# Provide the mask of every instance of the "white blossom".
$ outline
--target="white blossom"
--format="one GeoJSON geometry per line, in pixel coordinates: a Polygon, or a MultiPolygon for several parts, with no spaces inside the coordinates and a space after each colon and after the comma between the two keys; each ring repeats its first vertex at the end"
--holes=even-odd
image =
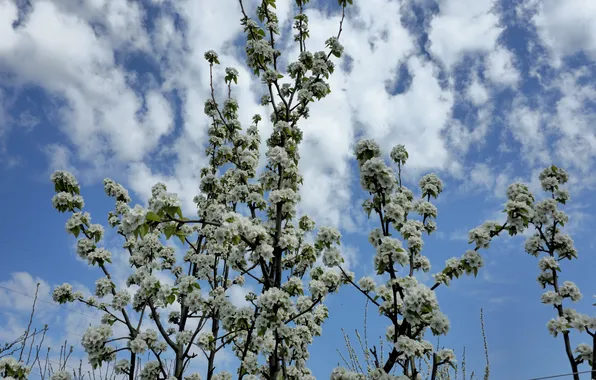
{"type": "Polygon", "coordinates": [[[54,372],[50,378],[50,380],[72,380],[72,376],[71,373],[65,370],[61,370],[54,372]]]}
{"type": "Polygon", "coordinates": [[[377,286],[374,280],[370,277],[363,277],[359,280],[358,284],[362,290],[366,292],[370,292],[374,290],[377,286]]]}

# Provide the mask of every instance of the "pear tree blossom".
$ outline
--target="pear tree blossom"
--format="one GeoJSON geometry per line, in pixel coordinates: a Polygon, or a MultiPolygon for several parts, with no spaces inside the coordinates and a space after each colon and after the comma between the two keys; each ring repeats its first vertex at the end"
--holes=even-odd
{"type": "MultiPolygon", "coordinates": [[[[578,365],[584,362],[588,363],[593,371],[596,371],[596,318],[578,312],[574,309],[564,305],[564,301],[579,302],[583,297],[575,282],[561,280],[562,262],[579,258],[571,237],[562,230],[569,218],[565,212],[558,207],[565,204],[570,198],[568,191],[562,187],[569,179],[566,171],[553,165],[544,169],[539,176],[542,189],[548,196],[542,200],[537,200],[526,185],[518,183],[510,185],[507,191],[508,200],[505,205],[504,211],[507,215],[510,225],[509,232],[512,236],[532,227],[534,233],[525,241],[525,252],[538,258],[539,273],[537,280],[542,289],[547,289],[541,296],[541,302],[552,306],[556,314],[555,318],[547,321],[548,332],[555,337],[562,335],[566,355],[573,373],[574,380],[579,380],[578,365]],[[592,345],[581,343],[573,350],[570,335],[571,328],[591,336],[592,345]]],[[[596,378],[596,372],[592,372],[592,379],[596,378]]]]}
{"type": "Polygon", "coordinates": [[[31,371],[31,367],[25,365],[21,362],[14,358],[9,356],[0,358],[0,375],[4,379],[27,379],[31,371]]]}
{"type": "Polygon", "coordinates": [[[379,227],[370,232],[369,241],[376,251],[373,260],[376,273],[386,281],[378,285],[371,277],[363,277],[356,281],[337,262],[331,261],[341,272],[345,280],[358,289],[389,321],[386,337],[392,347],[385,362],[381,362],[375,347],[370,351],[374,358],[374,366],[369,366],[367,375],[352,372],[339,367],[332,373],[332,379],[419,379],[422,375],[416,364],[423,356],[432,360],[431,379],[437,379],[440,366],[456,364],[454,352],[449,349],[435,350],[430,342],[425,339],[425,332],[429,331],[434,335],[447,335],[450,323],[446,315],[441,312],[434,290],[442,284],[448,285],[453,278],[469,273],[476,276],[484,261],[478,252],[479,248],[487,248],[491,240],[508,227],[509,223],[486,222],[470,232],[470,243],[475,243],[475,248],[467,251],[461,256],[448,259],[443,270],[434,275],[435,285],[429,287],[418,281],[415,275],[418,271],[427,272],[431,270],[430,259],[422,254],[424,245],[423,234],[432,234],[436,229],[437,208],[431,201],[439,196],[443,189],[443,182],[434,174],[427,174],[419,180],[421,199],[414,199],[414,193],[403,184],[401,173],[409,154],[403,145],[397,145],[390,151],[390,157],[397,168],[397,172],[383,160],[379,146],[375,141],[364,139],[355,144],[354,153],[359,164],[361,187],[371,196],[363,202],[363,207],[368,216],[378,218],[379,227]],[[396,369],[403,374],[398,376],[390,375],[396,369]]]}
{"type": "MultiPolygon", "coordinates": [[[[94,222],[86,210],[78,181],[70,172],[58,171],[50,176],[56,193],[51,202],[56,211],[70,215],[64,228],[77,239],[76,253],[100,274],[90,298],[66,283],[55,288],[52,295],[57,303],[79,302],[103,313],[100,325],[90,326],[80,340],[93,369],[114,361],[115,373],[126,378],[148,380],[315,379],[307,363],[314,338],[322,335],[322,326],[330,314],[324,300],[343,285],[353,286],[387,319],[386,336],[391,348],[384,361],[377,356],[376,347],[371,352],[375,363],[363,374],[336,367],[329,378],[339,380],[373,379],[420,380],[420,358],[431,360],[430,379],[438,379],[439,368],[457,363],[453,350],[434,348],[427,335],[446,335],[451,327],[448,317],[441,311],[435,289],[465,275],[477,275],[484,264],[479,250],[489,248],[492,239],[505,231],[514,236],[533,226],[535,232],[525,243],[526,252],[540,258],[538,282],[545,290],[540,299],[554,308],[557,316],[546,324],[552,336],[562,335],[573,373],[583,361],[596,369],[596,319],[563,306],[566,301],[579,302],[583,295],[572,281],[560,281],[561,261],[578,258],[571,238],[561,230],[569,218],[558,207],[569,199],[569,193],[560,187],[569,180],[566,172],[552,165],[539,175],[543,188],[551,197],[538,202],[527,186],[516,182],[507,188],[506,222],[488,221],[468,232],[471,249],[447,260],[429,287],[415,276],[432,270],[430,259],[424,253],[424,236],[436,232],[438,209],[433,203],[443,191],[443,184],[436,174],[425,174],[419,181],[420,198],[402,182],[402,169],[410,157],[404,145],[396,145],[388,154],[393,163],[388,166],[376,141],[365,139],[355,145],[354,154],[359,166],[361,188],[369,195],[361,207],[379,225],[368,234],[378,280],[366,276],[358,279],[343,266],[340,231],[327,227],[319,227],[306,215],[297,215],[302,177],[298,168],[302,135],[298,122],[309,117],[309,104],[330,94],[328,79],[335,69],[331,56],[340,58],[344,50],[340,42],[345,9],[353,0],[338,0],[342,13],[338,34],[327,39],[325,50],[310,52],[305,47],[310,32],[304,8],[310,0],[296,0],[293,37],[299,48],[298,58],[282,67],[279,47],[280,31],[274,0],[258,1],[255,18],[248,17],[243,0],[239,0],[246,43],[246,64],[261,81],[264,91],[260,105],[269,108],[272,131],[265,142],[266,167],[259,173],[262,116],[255,114],[249,127],[243,130],[232,89],[240,73],[234,68],[225,68],[226,99],[218,102],[213,79],[220,63],[218,54],[210,49],[203,55],[210,68],[210,93],[203,110],[210,120],[205,151],[209,164],[201,169],[194,217],[183,214],[181,199],[161,182],[154,185],[146,205],[132,204],[132,198],[122,185],[108,178],[103,181],[105,193],[115,201],[107,222],[123,242],[120,250],[106,248],[104,227],[94,222]],[[132,271],[123,288],[116,282],[113,259],[125,255],[132,271]],[[216,359],[227,348],[239,359],[236,374],[215,367],[216,359]],[[573,351],[568,333],[572,328],[592,336],[592,345],[582,343],[573,351]],[[257,289],[246,293],[247,306],[235,305],[229,297],[233,287],[257,289]],[[206,359],[205,374],[190,373],[189,364],[199,355],[206,359]],[[139,355],[148,355],[150,359],[139,365],[139,355]],[[181,250],[171,241],[178,238],[181,250]]],[[[7,378],[25,379],[31,369],[12,358],[0,358],[0,375],[7,378]]],[[[52,380],[70,380],[68,371],[56,371],[52,380]]]]}
{"type": "Polygon", "coordinates": [[[239,359],[238,379],[314,379],[306,364],[309,358],[308,347],[322,332],[322,325],[329,315],[324,300],[344,283],[341,276],[329,267],[344,262],[339,247],[341,236],[336,229],[321,227],[316,235],[314,222],[306,215],[298,216],[296,210],[302,178],[298,170],[299,146],[302,136],[298,121],[309,116],[308,104],[329,95],[328,78],[335,68],[330,56],[340,57],[344,49],[339,42],[346,7],[352,0],[339,0],[342,11],[339,33],[326,41],[327,51],[308,52],[304,43],[309,36],[308,19],[303,10],[309,0],[296,0],[295,37],[300,51],[297,61],[289,63],[286,68],[289,80],[284,83],[276,42],[279,29],[274,0],[263,0],[256,8],[256,19],[250,18],[240,0],[246,43],[247,64],[260,79],[267,90],[261,105],[271,107],[272,133],[266,141],[267,168],[257,176],[260,143],[259,126],[261,115],[254,115],[251,126],[244,131],[238,118],[238,103],[232,96],[232,82],[237,83],[238,70],[226,68],[227,98],[221,107],[216,99],[213,76],[220,59],[215,51],[207,51],[205,56],[210,68],[210,96],[205,103],[204,112],[211,120],[206,151],[210,164],[201,170],[200,192],[194,199],[198,209],[196,218],[184,217],[178,194],[170,193],[164,183],[154,184],[147,206],[133,205],[127,189],[110,179],[104,179],[104,190],[116,203],[108,215],[108,223],[124,241],[123,252],[112,252],[103,245],[104,228],[92,222],[91,215],[84,210],[84,202],[77,179],[69,172],[57,171],[51,177],[56,193],[51,203],[59,212],[70,213],[65,229],[77,239],[77,255],[101,272],[92,297],[86,297],[66,283],[54,289],[53,297],[58,303],[81,302],[104,313],[101,325],[88,327],[81,342],[94,369],[108,361],[117,361],[114,370],[130,379],[200,379],[199,373],[187,374],[190,361],[201,354],[207,359],[206,379],[232,379],[232,374],[225,371],[216,372],[215,356],[228,346],[239,359]],[[133,272],[127,279],[125,289],[118,289],[111,267],[114,256],[125,252],[133,272]],[[238,307],[229,300],[229,290],[234,286],[245,286],[247,280],[261,288],[258,294],[249,291],[246,299],[250,306],[238,307]],[[167,241],[175,236],[186,249],[181,262],[174,247],[167,241]],[[138,371],[137,358],[145,353],[152,358],[138,371]],[[126,336],[114,337],[116,326],[125,328],[126,336]],[[164,365],[167,355],[174,356],[172,369],[164,365]],[[173,279],[173,285],[163,281],[164,276],[173,279]],[[321,257],[326,267],[317,264],[321,257]]]}

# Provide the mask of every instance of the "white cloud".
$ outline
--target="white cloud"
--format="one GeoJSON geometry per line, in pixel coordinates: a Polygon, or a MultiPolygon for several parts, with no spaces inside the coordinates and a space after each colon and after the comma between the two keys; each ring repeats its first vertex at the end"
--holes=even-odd
{"type": "MultiPolygon", "coordinates": [[[[545,91],[557,92],[558,96],[554,102],[545,98],[540,100],[537,106],[532,106],[528,100],[520,96],[514,99],[512,111],[508,115],[508,126],[514,138],[521,146],[523,157],[530,165],[542,167],[546,165],[555,164],[564,167],[572,172],[578,170],[584,174],[588,173],[593,164],[596,153],[596,134],[593,128],[596,117],[591,108],[596,98],[596,91],[585,79],[589,74],[584,68],[572,71],[563,72],[551,82],[545,91]]],[[[594,180],[584,176],[585,185],[594,180]]]]}
{"type": "Polygon", "coordinates": [[[568,0],[564,1],[550,0],[537,1],[535,0],[519,6],[532,9],[536,11],[533,21],[542,40],[550,50],[557,65],[564,56],[583,51],[596,58],[596,12],[596,2],[589,0],[568,0]]]}
{"type": "Polygon", "coordinates": [[[411,57],[407,63],[410,70],[413,74],[412,83],[408,92],[394,96],[385,93],[381,83],[363,85],[361,92],[354,92],[354,98],[350,100],[355,110],[356,120],[363,124],[363,134],[378,141],[386,155],[395,144],[406,144],[410,157],[407,165],[412,169],[425,170],[433,168],[445,168],[450,157],[441,133],[450,119],[454,98],[450,90],[441,88],[436,77],[436,69],[432,63],[424,62],[416,57],[411,57]]]}
{"type": "Polygon", "coordinates": [[[547,132],[544,127],[544,123],[543,114],[537,109],[530,108],[522,98],[515,98],[512,111],[509,113],[507,122],[514,139],[518,141],[521,145],[521,150],[524,154],[523,157],[531,163],[540,163],[547,162],[549,158],[549,154],[546,148],[546,136],[547,132]]]}
{"type": "Polygon", "coordinates": [[[502,169],[489,162],[477,162],[466,170],[467,173],[463,181],[463,185],[459,190],[466,193],[471,193],[479,191],[500,200],[504,199],[506,195],[506,188],[512,182],[511,173],[511,169],[509,166],[502,169]]]}
{"type": "Polygon", "coordinates": [[[467,92],[468,96],[474,105],[479,106],[484,105],[489,99],[490,95],[486,87],[479,79],[475,74],[471,83],[468,87],[467,92]]]}
{"type": "MultiPolygon", "coordinates": [[[[8,280],[0,281],[1,288],[0,289],[0,308],[9,308],[12,310],[20,312],[31,312],[38,283],[40,284],[38,294],[38,300],[46,300],[51,299],[50,291],[51,291],[49,284],[39,277],[33,277],[29,272],[13,272],[8,280]]],[[[39,301],[35,308],[39,311],[48,307],[39,301]]]]}
{"type": "MultiPolygon", "coordinates": [[[[492,120],[492,109],[488,104],[478,109],[476,122],[468,124],[456,119],[450,121],[446,133],[450,146],[455,152],[465,153],[474,144],[482,145],[484,143],[484,139],[489,129],[490,123],[492,120]]],[[[459,165],[455,165],[451,172],[459,178],[461,178],[461,173],[459,169],[459,165]]]]}
{"type": "Polygon", "coordinates": [[[493,176],[490,168],[487,164],[483,163],[477,163],[472,169],[470,173],[470,179],[475,183],[488,189],[491,187],[493,180],[493,176]]]}
{"type": "Polygon", "coordinates": [[[493,0],[439,0],[440,13],[434,17],[430,24],[429,36],[431,53],[438,58],[450,69],[459,62],[466,53],[487,53],[494,49],[495,42],[502,30],[499,24],[498,14],[492,12],[493,0]]]}
{"type": "Polygon", "coordinates": [[[349,245],[343,245],[341,248],[342,257],[344,258],[344,262],[342,267],[348,270],[354,270],[358,267],[359,261],[358,262],[359,250],[357,247],[349,245]]]}
{"type": "Polygon", "coordinates": [[[551,121],[551,127],[560,137],[557,146],[557,153],[564,163],[578,168],[587,173],[596,153],[596,133],[593,126],[596,121],[596,115],[588,110],[589,104],[596,101],[596,91],[592,85],[580,82],[587,73],[583,70],[579,70],[575,72],[562,74],[558,83],[562,96],[556,105],[556,115],[551,121]]]}
{"type": "MultiPolygon", "coordinates": [[[[498,42],[499,37],[504,29],[500,21],[492,0],[482,0],[478,1],[470,0],[439,0],[439,13],[431,20],[429,28],[429,52],[443,64],[448,71],[452,71],[462,60],[468,54],[478,54],[484,56],[484,76],[494,85],[498,87],[510,86],[515,88],[521,76],[515,66],[514,54],[498,42]]],[[[475,78],[469,91],[476,105],[485,102],[481,85],[475,78]]]]}
{"type": "Polygon", "coordinates": [[[17,318],[12,315],[8,315],[4,324],[0,329],[0,340],[3,344],[8,343],[8,344],[12,343],[16,341],[26,332],[27,328],[26,323],[23,318],[17,318]]]}
{"type": "Polygon", "coordinates": [[[71,165],[71,156],[72,154],[69,148],[61,144],[49,144],[44,148],[47,158],[49,162],[48,166],[50,171],[59,170],[67,170],[76,175],[78,171],[75,166],[71,165]]]}
{"type": "Polygon", "coordinates": [[[506,86],[515,87],[520,79],[520,75],[515,66],[515,59],[513,53],[507,49],[501,46],[498,46],[488,54],[487,58],[485,74],[496,86],[506,86]]]}
{"type": "Polygon", "coordinates": [[[249,292],[257,293],[252,287],[247,285],[243,286],[233,285],[227,292],[230,298],[230,302],[237,307],[250,307],[251,303],[246,300],[246,296],[247,296],[249,292]]]}
{"type": "MultiPolygon", "coordinates": [[[[8,19],[3,22],[4,27],[9,24],[0,47],[4,69],[16,74],[17,82],[38,84],[67,103],[57,112],[64,130],[78,149],[78,155],[85,160],[95,162],[108,161],[113,154],[118,160],[139,160],[156,146],[162,136],[172,129],[172,116],[169,103],[160,93],[152,92],[145,94],[147,112],[142,112],[143,100],[127,84],[127,76],[123,68],[116,65],[114,59],[114,50],[128,39],[132,48],[141,49],[147,45],[140,19],[141,15],[137,5],[124,1],[113,1],[108,4],[93,3],[96,7],[71,9],[57,3],[46,1],[33,2],[33,7],[25,25],[13,30],[8,19]],[[107,30],[106,36],[99,38],[88,23],[97,20],[98,12],[104,12],[107,30]]],[[[15,17],[14,8],[8,4],[7,17],[15,17]]]]}

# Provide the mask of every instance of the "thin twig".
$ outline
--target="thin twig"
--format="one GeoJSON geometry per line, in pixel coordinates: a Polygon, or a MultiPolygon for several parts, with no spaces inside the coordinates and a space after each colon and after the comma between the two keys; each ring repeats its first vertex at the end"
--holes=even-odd
{"type": "Polygon", "coordinates": [[[32,307],[27,328],[20,352],[18,361],[21,362],[27,339],[28,338],[32,322],[33,316],[35,311],[35,307],[37,299],[40,283],[38,282],[36,286],[36,290],[32,307]]]}
{"type": "Polygon", "coordinates": [[[485,330],[483,314],[483,309],[481,308],[480,312],[480,316],[482,333],[484,344],[484,348],[486,363],[485,371],[484,376],[484,380],[489,380],[490,373],[490,369],[489,358],[487,342],[485,330]]]}

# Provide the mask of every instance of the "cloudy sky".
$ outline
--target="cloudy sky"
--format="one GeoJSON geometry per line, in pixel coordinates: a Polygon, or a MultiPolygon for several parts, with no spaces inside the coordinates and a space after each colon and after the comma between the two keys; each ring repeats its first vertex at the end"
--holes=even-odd
{"type": "MultiPolygon", "coordinates": [[[[367,221],[360,205],[363,198],[351,149],[358,137],[375,138],[387,154],[394,144],[405,144],[411,156],[404,174],[407,185],[414,186],[421,175],[435,171],[446,183],[439,202],[438,233],[424,246],[437,272],[445,260],[467,250],[467,231],[488,219],[498,219],[507,184],[521,179],[538,191],[537,173],[554,162],[571,173],[570,230],[581,259],[564,265],[563,278],[575,280],[585,296],[577,309],[591,314],[596,285],[590,277],[596,264],[592,191],[595,185],[596,129],[596,1],[584,0],[355,0],[347,15],[341,40],[346,51],[330,81],[332,94],[311,107],[311,117],[300,124],[305,136],[301,149],[301,169],[305,178],[300,209],[318,222],[340,228],[349,265],[359,276],[372,273],[372,251],[365,238],[375,223],[367,221]]],[[[57,349],[64,338],[76,344],[94,315],[79,307],[60,308],[52,305],[50,290],[65,281],[90,290],[99,274],[76,258],[73,239],[64,230],[65,217],[52,209],[49,173],[60,168],[73,171],[81,182],[88,210],[97,222],[105,223],[112,203],[103,193],[101,181],[106,176],[125,184],[138,203],[144,204],[154,183],[161,180],[182,197],[187,214],[193,213],[192,200],[198,189],[199,170],[206,162],[203,152],[208,122],[202,107],[208,94],[209,72],[203,53],[211,48],[219,53],[222,67],[235,66],[241,74],[233,93],[239,101],[241,119],[246,127],[254,113],[269,114],[258,105],[263,89],[245,66],[239,2],[230,0],[0,0],[0,204],[3,215],[0,221],[0,344],[25,330],[32,299],[36,282],[41,282],[39,310],[33,325],[50,324],[49,342],[57,349]]],[[[440,344],[455,349],[461,361],[461,349],[466,345],[468,370],[484,371],[479,311],[484,308],[493,379],[523,379],[569,372],[561,340],[550,337],[545,324],[555,313],[540,302],[536,260],[523,252],[523,238],[504,238],[483,253],[486,263],[478,277],[458,280],[451,287],[438,290],[440,304],[452,321],[451,333],[440,344]]],[[[325,337],[314,342],[310,364],[316,376],[325,379],[341,357],[333,350],[344,347],[341,330],[362,329],[364,300],[351,289],[329,298],[331,316],[324,327],[325,337]]],[[[313,51],[323,49],[325,40],[336,33],[340,16],[335,0],[312,0],[308,8],[311,36],[306,46],[313,51]]],[[[278,17],[288,33],[294,1],[277,0],[278,17]]],[[[369,330],[372,339],[387,325],[371,311],[369,330]]],[[[294,59],[297,50],[288,34],[281,40],[282,52],[294,59]]],[[[127,263],[123,258],[115,269],[125,280],[127,263]]],[[[106,244],[116,247],[122,243],[109,234],[106,244]]],[[[573,345],[589,341],[585,335],[573,337],[573,345]]],[[[256,1],[245,1],[248,12],[254,11],[256,1]]],[[[222,71],[216,72],[216,83],[223,84],[222,71]]],[[[265,137],[271,126],[264,125],[261,132],[265,137]]]]}

